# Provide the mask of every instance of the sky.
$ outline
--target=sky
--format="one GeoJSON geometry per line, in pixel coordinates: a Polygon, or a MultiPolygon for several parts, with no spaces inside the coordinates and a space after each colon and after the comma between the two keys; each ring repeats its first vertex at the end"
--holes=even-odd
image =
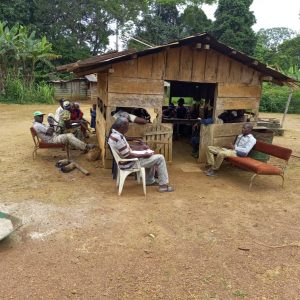
{"type": "MultiPolygon", "coordinates": [[[[300,21],[299,17],[300,11],[300,0],[254,0],[250,8],[253,11],[256,18],[256,23],[253,27],[253,31],[257,31],[262,28],[283,27],[287,27],[296,31],[300,33],[300,21]]],[[[213,15],[217,5],[203,5],[203,9],[208,17],[213,20],[214,16],[213,15]]]]}

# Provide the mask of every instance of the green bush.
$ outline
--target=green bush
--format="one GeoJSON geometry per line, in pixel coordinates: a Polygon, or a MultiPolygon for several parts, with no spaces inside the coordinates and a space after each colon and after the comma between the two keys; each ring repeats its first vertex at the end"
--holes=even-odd
{"type": "MultiPolygon", "coordinates": [[[[260,107],[260,111],[265,112],[276,112],[283,113],[291,90],[287,87],[283,87],[277,86],[270,84],[263,84],[263,90],[261,98],[260,107]]],[[[294,91],[290,104],[288,113],[300,113],[300,89],[294,91]]]]}
{"type": "Polygon", "coordinates": [[[29,84],[23,80],[19,78],[13,78],[9,77],[5,82],[4,91],[0,95],[0,102],[7,103],[25,104],[38,103],[50,104],[54,103],[54,89],[43,81],[38,84],[33,83],[29,84]]]}

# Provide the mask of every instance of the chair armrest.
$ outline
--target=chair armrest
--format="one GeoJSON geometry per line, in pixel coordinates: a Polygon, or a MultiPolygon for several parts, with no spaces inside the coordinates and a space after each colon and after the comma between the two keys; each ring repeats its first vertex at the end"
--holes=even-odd
{"type": "Polygon", "coordinates": [[[133,158],[131,159],[119,159],[120,162],[125,162],[134,161],[138,161],[138,158],[133,158]]]}

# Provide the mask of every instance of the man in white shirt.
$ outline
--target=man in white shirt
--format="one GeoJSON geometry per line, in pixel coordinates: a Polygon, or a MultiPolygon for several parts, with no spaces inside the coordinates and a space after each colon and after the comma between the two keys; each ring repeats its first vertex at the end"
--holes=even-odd
{"type": "MultiPolygon", "coordinates": [[[[124,134],[128,131],[129,123],[128,118],[120,117],[114,122],[108,142],[111,147],[116,151],[121,158],[138,158],[142,167],[145,167],[146,171],[146,179],[147,185],[159,185],[159,192],[170,192],[175,191],[173,187],[169,186],[169,182],[168,173],[164,156],[160,154],[154,154],[147,146],[145,150],[145,145],[141,145],[142,147],[134,149],[128,143],[124,134]],[[156,169],[158,176],[158,181],[157,183],[154,177],[156,169]]],[[[134,162],[127,163],[120,166],[120,167],[125,169],[133,166],[134,162]]]]}
{"type": "Polygon", "coordinates": [[[53,127],[47,126],[43,124],[43,118],[45,114],[39,111],[35,111],[37,112],[34,112],[34,119],[33,128],[34,128],[36,132],[38,137],[43,141],[48,143],[63,144],[67,144],[67,143],[77,149],[79,149],[85,152],[95,147],[95,145],[93,144],[87,144],[81,141],[75,137],[72,133],[64,134],[56,134],[54,131],[53,127]]]}
{"type": "Polygon", "coordinates": [[[66,100],[63,98],[62,97],[59,101],[60,106],[57,109],[54,116],[56,122],[59,122],[60,120],[61,113],[62,113],[64,109],[63,106],[63,102],[66,100]]]}
{"type": "Polygon", "coordinates": [[[245,123],[242,129],[242,133],[236,139],[234,145],[232,144],[225,148],[214,146],[208,146],[206,153],[207,163],[210,167],[206,172],[206,176],[214,176],[216,171],[219,169],[225,157],[238,156],[244,157],[248,155],[248,154],[256,143],[256,140],[251,133],[253,127],[251,123],[245,123]]]}
{"type": "Polygon", "coordinates": [[[140,124],[144,124],[148,123],[149,120],[148,120],[144,118],[138,117],[135,115],[127,112],[121,108],[118,107],[114,113],[113,114],[113,118],[116,120],[121,117],[128,119],[129,122],[134,123],[140,124]]]}

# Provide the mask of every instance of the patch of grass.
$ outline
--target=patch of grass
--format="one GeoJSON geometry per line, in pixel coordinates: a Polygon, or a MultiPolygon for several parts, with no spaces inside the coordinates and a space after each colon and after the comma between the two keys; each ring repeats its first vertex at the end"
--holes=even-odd
{"type": "Polygon", "coordinates": [[[4,91],[0,95],[0,102],[6,103],[23,104],[41,103],[48,104],[54,104],[54,92],[53,88],[44,82],[41,82],[38,84],[33,83],[29,84],[25,82],[19,78],[8,78],[5,83],[4,91]]]}
{"type": "Polygon", "coordinates": [[[242,297],[242,298],[248,295],[246,292],[239,290],[237,290],[233,292],[232,295],[236,297],[242,297]]]}

